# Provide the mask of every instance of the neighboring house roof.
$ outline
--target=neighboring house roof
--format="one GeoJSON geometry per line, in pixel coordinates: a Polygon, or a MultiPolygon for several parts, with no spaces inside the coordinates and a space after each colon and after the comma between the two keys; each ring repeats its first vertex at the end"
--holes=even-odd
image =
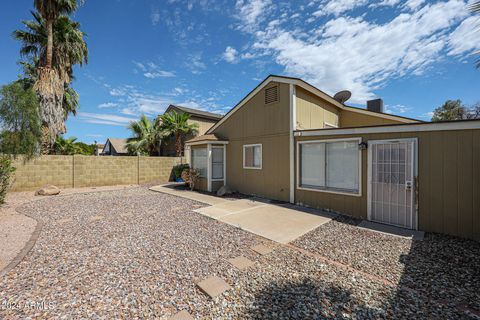
{"type": "Polygon", "coordinates": [[[165,114],[174,109],[176,109],[182,112],[188,113],[195,116],[217,121],[221,119],[223,116],[222,114],[213,113],[205,111],[195,109],[172,104],[166,109],[165,114]]]}
{"type": "Polygon", "coordinates": [[[215,134],[205,134],[207,135],[198,136],[187,141],[185,142],[188,144],[194,144],[204,142],[224,142],[229,141],[222,138],[221,138],[215,134]]]}
{"type": "Polygon", "coordinates": [[[117,153],[121,154],[122,153],[128,153],[126,146],[127,140],[125,139],[112,138],[108,138],[106,143],[110,142],[110,143],[112,147],[116,152],[117,153]]]}
{"type": "Polygon", "coordinates": [[[325,100],[342,110],[346,110],[375,116],[387,119],[399,121],[406,123],[418,123],[424,121],[383,113],[375,112],[365,109],[348,106],[339,102],[332,97],[314,86],[299,78],[290,77],[274,75],[270,75],[258,85],[234,107],[228,112],[213,126],[205,133],[209,134],[218,127],[236,111],[244,105],[249,100],[271,82],[293,84],[300,87],[325,100]]]}

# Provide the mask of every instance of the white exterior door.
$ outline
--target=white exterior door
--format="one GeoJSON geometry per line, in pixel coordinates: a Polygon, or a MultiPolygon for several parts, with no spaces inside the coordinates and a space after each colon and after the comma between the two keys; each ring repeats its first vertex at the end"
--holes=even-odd
{"type": "Polygon", "coordinates": [[[402,227],[412,229],[417,229],[416,194],[416,185],[415,181],[416,173],[416,139],[400,139],[396,140],[369,141],[368,178],[368,218],[373,221],[402,227]]]}

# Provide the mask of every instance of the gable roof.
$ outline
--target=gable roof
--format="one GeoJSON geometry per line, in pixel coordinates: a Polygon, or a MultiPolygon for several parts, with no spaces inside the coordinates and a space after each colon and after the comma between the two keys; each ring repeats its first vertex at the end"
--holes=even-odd
{"type": "Polygon", "coordinates": [[[194,144],[202,142],[208,143],[209,142],[225,142],[229,140],[227,140],[222,138],[215,134],[205,134],[207,135],[198,136],[186,141],[186,144],[194,144]]]}
{"type": "Polygon", "coordinates": [[[221,114],[213,113],[196,109],[186,107],[182,106],[176,105],[171,104],[166,110],[165,113],[167,113],[173,109],[176,109],[182,112],[191,114],[192,115],[212,120],[219,120],[224,116],[221,114]]]}
{"type": "Polygon", "coordinates": [[[108,138],[106,144],[109,142],[114,150],[118,153],[128,153],[126,146],[127,141],[126,139],[112,138],[108,138]]]}
{"type": "Polygon", "coordinates": [[[270,75],[258,85],[243,98],[239,103],[223,116],[223,118],[210,128],[206,133],[207,134],[211,133],[218,127],[236,111],[244,105],[249,100],[271,82],[292,84],[302,88],[334,105],[340,109],[379,117],[387,119],[400,121],[406,123],[412,123],[423,122],[423,121],[415,119],[398,116],[385,113],[374,112],[369,110],[345,105],[339,102],[329,95],[305,81],[299,78],[275,75],[270,75]]]}

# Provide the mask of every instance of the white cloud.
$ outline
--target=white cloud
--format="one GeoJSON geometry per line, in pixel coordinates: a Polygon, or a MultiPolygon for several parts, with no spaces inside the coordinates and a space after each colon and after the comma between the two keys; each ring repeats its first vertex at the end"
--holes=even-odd
{"type": "Polygon", "coordinates": [[[158,10],[154,10],[151,14],[151,21],[152,25],[156,26],[159,22],[161,17],[159,12],[158,10]]]}
{"type": "Polygon", "coordinates": [[[194,74],[200,74],[206,69],[206,65],[202,60],[202,54],[203,53],[199,52],[197,53],[188,55],[186,61],[186,67],[194,74]]]}
{"type": "Polygon", "coordinates": [[[98,105],[98,108],[113,108],[118,106],[118,104],[116,103],[110,102],[106,102],[108,103],[103,103],[98,105]]]}
{"type": "MultiPolygon", "coordinates": [[[[132,61],[132,62],[143,74],[146,78],[153,79],[163,77],[175,77],[175,73],[174,72],[162,70],[158,65],[153,62],[142,63],[136,61],[132,61]]],[[[138,70],[134,68],[134,72],[138,72],[138,70]]]]}
{"type": "Polygon", "coordinates": [[[235,7],[238,12],[238,16],[237,17],[240,21],[240,25],[237,27],[241,30],[249,32],[255,29],[259,22],[263,19],[263,15],[270,9],[272,8],[272,0],[237,0],[235,7]]]}
{"type": "Polygon", "coordinates": [[[480,49],[480,18],[477,16],[471,16],[466,19],[450,34],[448,43],[449,49],[448,55],[458,55],[467,53],[471,53],[476,50],[480,49]]]}
{"type": "Polygon", "coordinates": [[[116,88],[112,88],[114,89],[111,89],[109,93],[111,94],[109,95],[116,96],[121,96],[125,95],[125,93],[122,89],[116,88]]]}
{"type": "Polygon", "coordinates": [[[79,112],[78,115],[79,119],[84,122],[97,124],[101,124],[119,126],[125,126],[131,121],[135,121],[135,118],[130,118],[112,114],[103,114],[83,112],[79,112]]]}
{"type": "Polygon", "coordinates": [[[434,113],[433,111],[429,112],[423,114],[418,117],[420,118],[429,119],[429,120],[433,117],[434,113]]]}
{"type": "Polygon", "coordinates": [[[369,5],[369,8],[386,7],[392,7],[396,5],[401,1],[399,0],[382,0],[382,1],[375,3],[369,5]]]}
{"type": "Polygon", "coordinates": [[[314,12],[313,15],[319,17],[325,15],[333,15],[337,16],[344,12],[366,5],[370,1],[366,0],[331,0],[325,4],[322,4],[318,11],[314,12]]]}
{"type": "Polygon", "coordinates": [[[144,76],[148,78],[153,79],[161,77],[175,77],[175,75],[173,72],[160,70],[161,71],[152,72],[148,72],[144,73],[144,76]]]}
{"type": "Polygon", "coordinates": [[[224,53],[222,54],[222,58],[226,61],[230,63],[234,63],[238,62],[238,51],[234,48],[230,46],[227,46],[224,53]]]}
{"type": "Polygon", "coordinates": [[[411,10],[415,10],[421,6],[424,2],[424,0],[408,0],[405,4],[404,6],[409,9],[411,10]]]}
{"type": "Polygon", "coordinates": [[[385,111],[386,113],[395,114],[402,114],[407,113],[407,112],[412,110],[412,108],[410,107],[398,104],[393,106],[387,105],[385,107],[385,111]]]}
{"type": "Polygon", "coordinates": [[[255,34],[257,40],[252,48],[273,56],[276,62],[285,68],[286,73],[298,76],[318,86],[331,94],[342,89],[350,89],[353,93],[352,102],[362,103],[366,100],[374,97],[373,91],[382,86],[389,79],[410,74],[422,74],[431,63],[440,59],[448,44],[448,31],[468,15],[463,0],[452,0],[426,5],[417,11],[408,13],[404,12],[383,23],[370,22],[361,17],[354,18],[346,16],[331,19],[321,26],[308,31],[298,30],[287,30],[278,26],[268,28],[264,31],[258,29],[255,34]]]}

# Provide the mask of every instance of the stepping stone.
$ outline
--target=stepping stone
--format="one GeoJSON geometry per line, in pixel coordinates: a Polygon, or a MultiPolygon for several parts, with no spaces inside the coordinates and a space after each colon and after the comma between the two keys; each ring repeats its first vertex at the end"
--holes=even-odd
{"type": "Polygon", "coordinates": [[[252,250],[260,254],[261,255],[265,255],[273,251],[273,249],[266,246],[262,244],[258,244],[258,245],[251,247],[252,250]]]}
{"type": "Polygon", "coordinates": [[[254,262],[242,256],[239,256],[239,257],[231,259],[228,260],[228,262],[238,269],[241,270],[245,269],[255,264],[254,263],[254,262]]]}
{"type": "Polygon", "coordinates": [[[214,276],[212,276],[198,283],[197,284],[197,285],[201,290],[212,298],[214,298],[218,296],[231,288],[224,280],[218,277],[214,276]]]}
{"type": "Polygon", "coordinates": [[[194,319],[187,311],[183,310],[182,310],[170,318],[172,320],[194,320],[194,319]]]}
{"type": "Polygon", "coordinates": [[[98,215],[94,216],[93,215],[90,219],[91,222],[100,221],[98,220],[103,220],[104,218],[104,216],[98,215]]]}
{"type": "Polygon", "coordinates": [[[63,218],[65,219],[60,219],[56,221],[60,224],[68,223],[73,221],[73,219],[67,218],[63,218]]]}

